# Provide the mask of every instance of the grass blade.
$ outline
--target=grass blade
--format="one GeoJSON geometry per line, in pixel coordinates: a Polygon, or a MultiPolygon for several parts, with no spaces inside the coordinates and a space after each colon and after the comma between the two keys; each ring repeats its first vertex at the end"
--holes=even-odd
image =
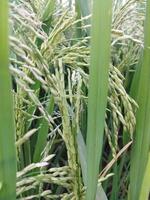
{"type": "MultiPolygon", "coordinates": [[[[39,129],[38,136],[35,148],[33,160],[34,162],[38,162],[41,161],[41,154],[46,145],[46,142],[48,134],[49,126],[48,122],[44,119],[40,120],[39,124],[41,124],[40,131],[39,129]]],[[[54,105],[54,100],[52,96],[49,102],[48,101],[47,110],[50,115],[53,111],[54,105]]]]}
{"type": "Polygon", "coordinates": [[[112,2],[111,0],[105,1],[95,0],[93,6],[92,30],[91,49],[91,59],[90,76],[89,89],[88,112],[88,119],[87,142],[87,187],[86,200],[95,200],[95,194],[96,196],[98,174],[103,141],[104,124],[106,107],[107,102],[108,82],[108,78],[110,58],[110,49],[111,27],[111,18],[112,2]]]}
{"type": "Polygon", "coordinates": [[[1,90],[0,97],[0,199],[5,200],[15,200],[16,198],[16,186],[15,188],[16,182],[16,163],[15,148],[14,127],[13,110],[12,106],[11,87],[11,81],[9,71],[9,63],[8,59],[9,55],[8,40],[8,3],[6,0],[2,0],[1,2],[0,11],[0,65],[1,69],[0,74],[0,92],[1,90]]]}
{"type": "Polygon", "coordinates": [[[150,180],[149,182],[150,178],[150,153],[149,156],[148,163],[146,168],[144,177],[141,190],[140,195],[140,200],[148,200],[150,189],[150,180]]]}
{"type": "Polygon", "coordinates": [[[55,7],[55,3],[57,3],[53,0],[47,0],[47,2],[45,8],[43,10],[42,17],[42,21],[47,21],[50,17],[54,11],[55,7]]]}
{"type": "Polygon", "coordinates": [[[80,13],[81,12],[83,17],[88,16],[90,13],[90,8],[89,1],[87,0],[76,0],[76,2],[75,0],[76,4],[78,4],[80,9],[80,13]]]}
{"type": "MultiPolygon", "coordinates": [[[[83,177],[83,181],[86,186],[87,184],[87,176],[86,178],[87,172],[87,165],[86,154],[87,156],[86,151],[86,146],[82,135],[80,131],[79,131],[77,135],[77,139],[78,149],[79,156],[81,164],[82,173],[83,177]]],[[[100,184],[97,186],[96,199],[96,200],[100,200],[98,199],[104,200],[108,200],[104,191],[101,185],[100,184]]]]}
{"type": "MultiPolygon", "coordinates": [[[[85,17],[91,14],[90,5],[90,4],[88,0],[75,0],[76,11],[78,15],[78,18],[82,16],[83,17],[85,17]]],[[[88,19],[84,22],[85,24],[86,25],[90,25],[90,19],[88,19]]],[[[89,27],[87,28],[86,29],[88,37],[90,34],[90,28],[89,27]]],[[[78,32],[80,31],[82,30],[78,30],[78,32]]]]}
{"type": "MultiPolygon", "coordinates": [[[[134,95],[134,97],[138,104],[139,105],[139,109],[138,109],[136,118],[137,122],[136,126],[135,135],[132,152],[131,159],[131,167],[130,180],[129,199],[133,200],[136,199],[138,200],[143,180],[146,167],[148,160],[150,141],[150,125],[149,121],[150,117],[150,92],[149,88],[150,78],[150,66],[149,68],[150,62],[150,26],[149,21],[150,23],[150,0],[147,0],[146,17],[145,21],[144,40],[144,47],[143,54],[140,67],[142,69],[138,69],[139,75],[137,72],[136,76],[138,77],[138,82],[132,89],[131,94],[135,89],[137,92],[135,97],[134,95]]],[[[136,81],[137,79],[136,77],[135,77],[136,81]]]]}

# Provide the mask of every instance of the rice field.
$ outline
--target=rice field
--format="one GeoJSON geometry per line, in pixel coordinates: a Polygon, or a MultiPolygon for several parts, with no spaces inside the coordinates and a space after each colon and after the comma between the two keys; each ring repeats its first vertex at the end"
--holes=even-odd
{"type": "Polygon", "coordinates": [[[150,74],[150,0],[56,0],[1,0],[0,13],[0,146],[0,200],[81,200],[149,200],[150,196],[150,93],[149,87],[150,74]]]}

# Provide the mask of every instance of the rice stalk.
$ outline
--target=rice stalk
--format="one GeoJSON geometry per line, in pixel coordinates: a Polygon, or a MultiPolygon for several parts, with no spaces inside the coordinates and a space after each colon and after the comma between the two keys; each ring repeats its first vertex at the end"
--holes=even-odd
{"type": "Polygon", "coordinates": [[[105,1],[100,2],[95,0],[93,3],[93,17],[92,22],[91,45],[91,58],[90,75],[89,86],[88,109],[88,118],[87,141],[87,185],[86,200],[94,200],[96,195],[99,167],[103,141],[104,124],[106,107],[107,102],[108,84],[109,67],[110,59],[110,48],[111,26],[111,15],[112,5],[111,1],[105,1]],[[107,17],[105,16],[107,12],[107,17]]]}
{"type": "Polygon", "coordinates": [[[146,168],[144,175],[144,176],[141,189],[140,194],[140,198],[138,199],[143,200],[143,199],[148,200],[149,198],[150,186],[149,182],[150,176],[150,154],[149,156],[146,168]]]}
{"type": "Polygon", "coordinates": [[[149,90],[150,74],[150,67],[149,69],[150,61],[150,40],[149,36],[150,32],[150,28],[149,24],[150,18],[150,1],[148,0],[147,0],[146,5],[146,14],[144,32],[144,47],[142,57],[139,64],[135,78],[132,88],[131,93],[137,102],[139,106],[139,108],[137,111],[136,119],[137,121],[136,125],[134,141],[132,150],[131,161],[130,183],[129,192],[129,199],[133,200],[134,199],[139,199],[143,180],[146,167],[148,160],[149,153],[150,139],[150,133],[149,135],[150,125],[149,121],[150,117],[150,94],[149,90]]]}
{"type": "Polygon", "coordinates": [[[13,105],[11,91],[11,80],[9,70],[9,54],[8,33],[9,35],[8,26],[8,3],[6,0],[2,0],[4,1],[1,1],[0,12],[0,64],[1,68],[0,77],[0,92],[1,90],[0,99],[0,199],[7,200],[11,199],[14,200],[16,199],[16,162],[15,141],[15,134],[13,110],[13,105]]]}

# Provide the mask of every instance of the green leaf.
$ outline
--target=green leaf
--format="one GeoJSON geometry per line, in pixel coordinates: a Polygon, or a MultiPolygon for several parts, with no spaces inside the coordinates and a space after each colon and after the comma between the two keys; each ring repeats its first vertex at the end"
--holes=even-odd
{"type": "Polygon", "coordinates": [[[150,116],[150,91],[149,87],[150,79],[150,36],[149,38],[150,32],[150,0],[147,0],[146,17],[145,21],[144,40],[144,48],[142,57],[138,71],[138,72],[135,77],[136,81],[135,80],[134,85],[132,88],[131,94],[135,99],[139,106],[136,117],[137,122],[136,125],[136,129],[134,134],[135,136],[134,138],[131,158],[131,165],[129,197],[130,200],[138,200],[141,189],[145,171],[148,160],[150,143],[150,122],[149,124],[150,116]],[[138,92],[133,92],[136,91],[138,92]]]}
{"type": "Polygon", "coordinates": [[[145,173],[141,189],[140,194],[140,200],[148,200],[149,199],[150,185],[150,155],[149,153],[149,157],[147,165],[145,172],[145,173]]]}
{"type": "MultiPolygon", "coordinates": [[[[87,172],[87,165],[86,146],[82,135],[80,131],[78,131],[77,137],[78,151],[80,160],[82,173],[83,177],[84,184],[87,185],[87,176],[86,178],[87,172]]],[[[108,200],[104,191],[101,185],[100,184],[97,186],[96,199],[96,200],[100,200],[98,199],[104,200],[108,200]]]]}
{"type": "MultiPolygon", "coordinates": [[[[33,160],[34,162],[38,162],[41,161],[41,154],[45,147],[47,139],[48,134],[49,126],[48,122],[44,119],[43,119],[39,121],[39,125],[41,126],[38,133],[38,136],[36,144],[35,149],[33,160]]],[[[51,114],[53,112],[54,104],[54,99],[52,96],[47,105],[47,108],[46,108],[49,114],[51,114]]]]}
{"type": "Polygon", "coordinates": [[[77,5],[78,4],[80,9],[80,13],[81,12],[83,17],[88,16],[91,12],[90,13],[90,8],[89,1],[87,0],[77,0],[75,1],[77,5]]]}
{"type": "Polygon", "coordinates": [[[1,2],[0,9],[0,199],[3,200],[15,200],[16,198],[16,162],[15,141],[14,132],[15,134],[14,127],[13,108],[12,104],[11,87],[11,81],[9,71],[9,60],[8,33],[8,3],[6,0],[2,0],[1,2]]]}
{"type": "Polygon", "coordinates": [[[50,18],[54,11],[56,2],[54,1],[56,0],[47,0],[45,7],[43,9],[42,17],[42,21],[46,21],[50,18]]]}
{"type": "Polygon", "coordinates": [[[112,4],[111,0],[106,1],[100,0],[95,0],[93,3],[92,31],[91,36],[91,55],[90,78],[89,82],[88,117],[87,141],[87,185],[86,200],[95,200],[96,193],[97,187],[97,183],[99,170],[100,160],[102,150],[105,115],[107,101],[108,85],[109,66],[110,60],[110,48],[111,32],[112,4]]]}
{"type": "MultiPolygon", "coordinates": [[[[83,17],[89,16],[91,13],[90,4],[88,0],[76,0],[75,3],[76,11],[78,15],[78,19],[80,17],[81,19],[81,15],[83,17]]],[[[85,25],[90,25],[91,23],[90,19],[85,19],[87,20],[84,20],[85,25]]],[[[77,31],[80,32],[81,32],[81,26],[79,21],[78,26],[78,27],[77,31]]],[[[90,28],[89,27],[87,28],[86,29],[88,37],[90,34],[90,28]]],[[[80,34],[81,36],[81,33],[80,34]]]]}

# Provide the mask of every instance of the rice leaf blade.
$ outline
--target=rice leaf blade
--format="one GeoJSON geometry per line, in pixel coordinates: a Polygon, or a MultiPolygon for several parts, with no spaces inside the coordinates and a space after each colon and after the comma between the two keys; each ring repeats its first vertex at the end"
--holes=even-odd
{"type": "Polygon", "coordinates": [[[143,180],[142,187],[140,193],[140,200],[144,200],[142,199],[148,200],[150,188],[150,181],[149,183],[150,177],[150,155],[149,153],[149,157],[147,165],[145,172],[144,179],[143,180]]]}
{"type": "Polygon", "coordinates": [[[8,56],[9,58],[8,36],[8,3],[6,0],[2,0],[1,2],[0,11],[0,69],[1,67],[0,74],[0,128],[0,199],[7,200],[15,200],[16,198],[16,164],[15,145],[14,128],[13,109],[12,105],[11,86],[11,81],[9,71],[9,63],[8,56]]]}
{"type": "Polygon", "coordinates": [[[87,142],[87,187],[86,200],[95,200],[99,167],[103,141],[104,124],[106,107],[107,101],[108,83],[108,79],[110,58],[110,49],[111,27],[111,22],[112,4],[111,0],[103,1],[95,0],[93,3],[92,31],[91,36],[91,58],[90,75],[89,86],[88,109],[88,119],[87,142]]]}
{"type": "Polygon", "coordinates": [[[147,0],[145,25],[144,36],[144,47],[140,69],[140,70],[137,71],[141,74],[138,74],[135,76],[139,77],[137,85],[134,85],[134,88],[132,88],[134,94],[134,90],[138,90],[137,91],[135,98],[139,106],[136,117],[137,122],[136,125],[135,135],[132,152],[131,159],[131,167],[130,180],[129,199],[133,200],[136,199],[138,200],[141,189],[142,184],[146,167],[148,160],[150,141],[150,125],[149,121],[150,117],[150,92],[149,88],[150,76],[150,39],[149,34],[150,36],[150,27],[149,23],[150,19],[150,1],[148,0],[147,0]]]}

